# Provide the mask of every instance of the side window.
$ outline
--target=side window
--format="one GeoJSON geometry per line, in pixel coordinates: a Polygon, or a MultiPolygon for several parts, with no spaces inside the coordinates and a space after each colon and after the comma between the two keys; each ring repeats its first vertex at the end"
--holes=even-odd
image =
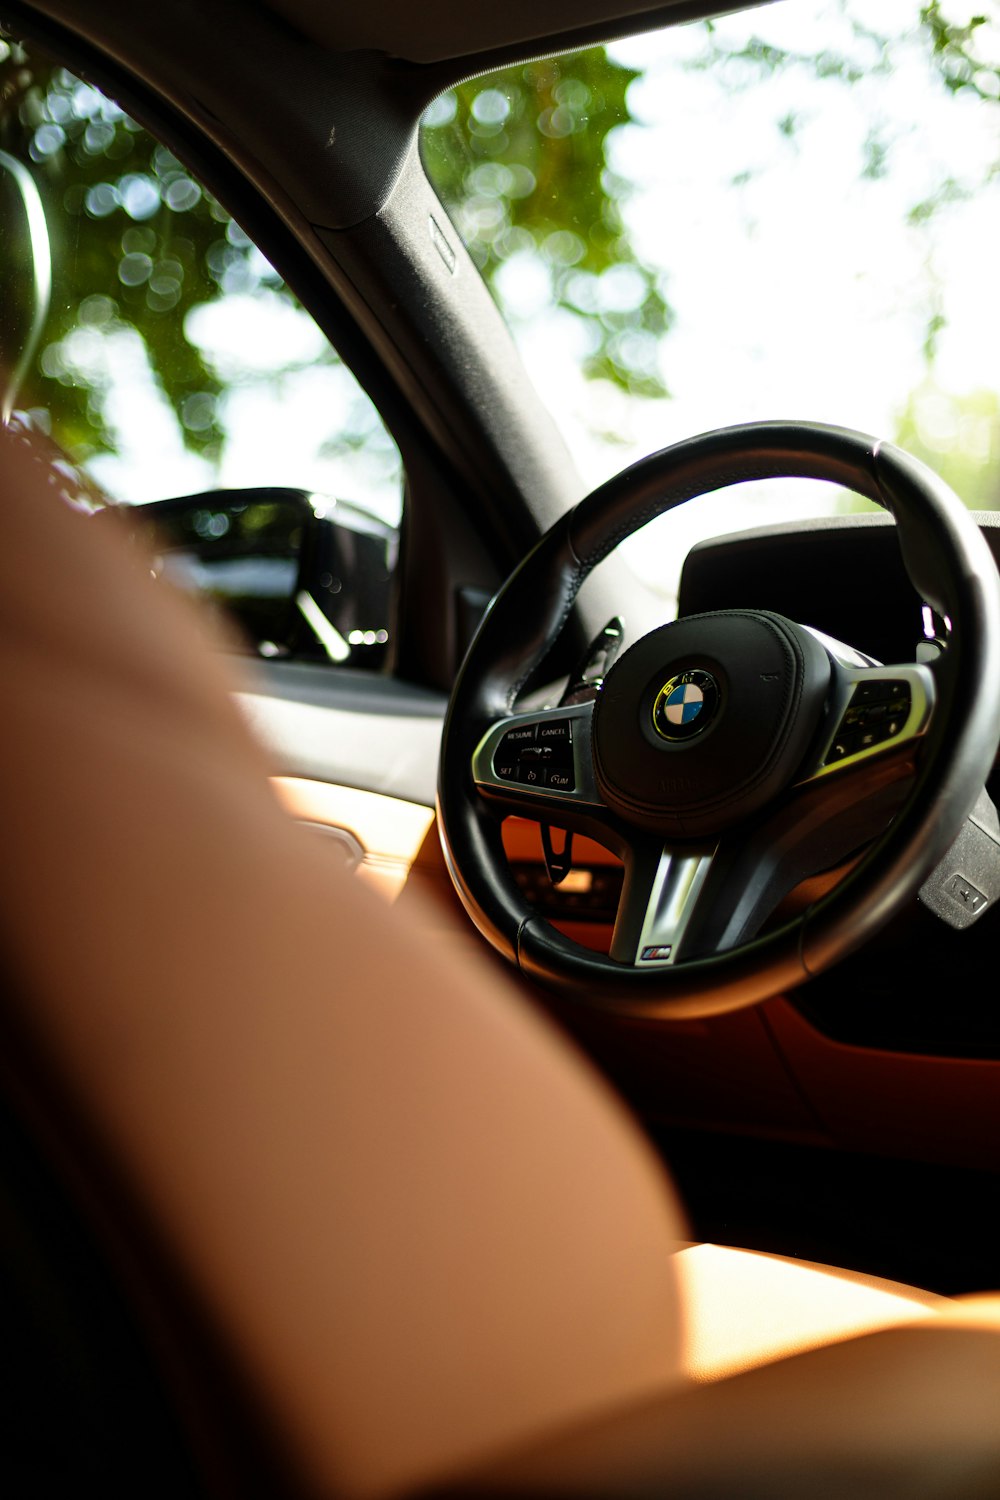
{"type": "MultiPolygon", "coordinates": [[[[0,152],[29,173],[40,198],[51,244],[51,300],[31,360],[20,372],[15,403],[114,503],[133,506],[137,530],[153,519],[164,557],[164,571],[218,600],[238,619],[254,648],[269,656],[305,656],[369,667],[383,659],[390,629],[390,589],[401,510],[400,454],[372,404],[309,315],[235,221],[176,157],[98,90],[37,51],[0,32],[0,152]]],[[[3,364],[12,369],[23,351],[1,349],[3,364]]]]}

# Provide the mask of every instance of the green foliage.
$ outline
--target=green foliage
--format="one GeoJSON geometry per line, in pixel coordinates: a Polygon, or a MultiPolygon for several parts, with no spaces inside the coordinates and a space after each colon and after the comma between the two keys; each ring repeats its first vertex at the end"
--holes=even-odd
{"type": "Polygon", "coordinates": [[[872,43],[870,54],[862,61],[845,53],[825,50],[813,55],[798,53],[751,36],[745,44],[735,48],[728,44],[714,25],[706,22],[704,47],[686,65],[693,71],[714,71],[725,67],[727,88],[735,90],[755,87],[762,79],[804,64],[817,79],[854,84],[872,72],[888,71],[888,59],[884,56],[883,39],[854,27],[856,35],[867,37],[872,43]]]}
{"type": "Polygon", "coordinates": [[[930,37],[933,53],[945,86],[952,92],[968,91],[995,104],[1000,96],[1000,67],[995,60],[991,63],[980,53],[981,28],[989,29],[990,17],[982,13],[972,14],[963,24],[945,15],[940,0],[932,0],[920,9],[920,23],[930,37]]]}
{"type": "MultiPolygon", "coordinates": [[[[546,268],[554,304],[576,315],[588,341],[583,371],[606,378],[630,394],[666,395],[658,367],[657,345],[674,321],[660,274],[635,253],[622,214],[632,186],[608,167],[608,149],[616,130],[633,122],[627,91],[639,74],[595,48],[572,57],[546,60],[478,79],[443,95],[426,113],[421,143],[428,172],[507,317],[517,318],[516,302],[505,292],[505,266],[529,255],[546,268]]],[[[691,71],[714,71],[728,91],[751,88],[777,73],[799,68],[825,86],[849,87],[894,69],[896,47],[911,39],[879,31],[876,14],[872,22],[850,21],[847,46],[806,55],[753,37],[737,48],[711,22],[704,26],[704,45],[684,63],[691,71]]],[[[943,11],[943,0],[914,6],[914,31],[923,30],[938,76],[949,91],[969,90],[991,104],[1000,96],[1000,66],[987,60],[979,44],[991,29],[990,18],[979,14],[960,22],[954,15],[955,0],[943,11]]],[[[909,212],[909,223],[919,228],[979,185],[947,178],[909,212]]],[[[875,125],[865,140],[859,175],[872,181],[885,177],[890,170],[892,142],[875,125]]],[[[929,312],[924,354],[932,361],[941,325],[939,309],[929,312]]],[[[778,136],[793,142],[801,120],[793,111],[774,121],[778,136]]],[[[733,174],[734,187],[747,182],[753,174],[751,168],[733,174]]]]}
{"type": "MultiPolygon", "coordinates": [[[[181,163],[96,90],[13,42],[0,41],[0,146],[31,166],[55,233],[53,307],[23,405],[49,410],[60,441],[78,457],[116,447],[107,353],[111,341],[131,338],[175,414],[189,449],[215,457],[224,438],[223,399],[240,374],[219,369],[186,333],[188,314],[202,305],[238,293],[293,300],[284,285],[218,203],[192,178],[181,163]]],[[[462,85],[440,97],[427,111],[422,139],[425,165],[507,316],[516,316],[516,277],[527,268],[546,279],[552,302],[574,321],[583,345],[582,369],[632,395],[665,396],[659,348],[673,321],[661,271],[643,261],[627,232],[626,207],[633,186],[609,165],[616,132],[634,123],[628,91],[639,74],[596,47],[572,57],[541,60],[462,85]]],[[[796,67],[830,88],[891,71],[899,38],[882,34],[872,21],[850,23],[853,46],[806,56],[753,37],[738,49],[723,39],[723,28],[704,26],[704,45],[684,63],[690,70],[716,70],[726,91],[755,87],[768,76],[796,67]]],[[[1000,96],[1000,65],[988,56],[997,0],[979,0],[985,10],[958,16],[959,0],[914,1],[914,31],[921,30],[943,86],[995,106],[1000,96]]],[[[919,228],[977,185],[948,178],[909,211],[909,223],[919,228]]],[[[858,174],[876,180],[891,170],[892,142],[873,127],[865,143],[858,174]]],[[[330,436],[327,451],[361,446],[370,440],[370,421],[330,436]]],[[[794,145],[801,119],[790,111],[774,121],[778,139],[794,145]]],[[[925,351],[932,360],[941,325],[939,308],[930,310],[925,351]]],[[[734,185],[749,179],[750,168],[733,175],[734,185]]]]}
{"type": "Polygon", "coordinates": [[[185,333],[185,317],[195,307],[232,293],[271,290],[274,295],[291,295],[225,210],[192,178],[180,162],[99,91],[15,42],[0,41],[0,147],[29,165],[43,199],[53,241],[53,300],[35,368],[20,397],[21,405],[47,410],[62,445],[77,457],[116,447],[105,398],[109,387],[108,340],[131,332],[179,421],[188,447],[212,456],[222,439],[217,405],[226,381],[185,333]]]}
{"type": "Polygon", "coordinates": [[[651,397],[666,394],[657,366],[657,345],[673,320],[655,272],[635,255],[621,213],[631,185],[608,168],[606,147],[610,134],[632,120],[626,95],[638,72],[613,61],[601,47],[566,58],[550,58],[472,81],[442,96],[426,113],[421,145],[428,172],[488,283],[505,305],[501,268],[519,257],[537,255],[551,281],[553,303],[578,317],[590,343],[583,365],[588,375],[605,377],[630,392],[651,397]]]}
{"type": "Polygon", "coordinates": [[[897,438],[902,446],[925,462],[943,477],[972,509],[1000,510],[1000,395],[995,391],[977,390],[962,396],[949,392],[928,378],[912,395],[898,423],[897,438]]]}

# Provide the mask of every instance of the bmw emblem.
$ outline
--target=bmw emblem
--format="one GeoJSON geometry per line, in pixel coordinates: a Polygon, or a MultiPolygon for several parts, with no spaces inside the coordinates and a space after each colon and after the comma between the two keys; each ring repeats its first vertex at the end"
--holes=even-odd
{"type": "Polygon", "coordinates": [[[691,669],[670,678],[660,689],[655,698],[652,711],[652,721],[657,734],[668,741],[677,742],[691,739],[707,728],[714,718],[719,706],[720,696],[718,684],[712,674],[702,669],[691,669]]]}

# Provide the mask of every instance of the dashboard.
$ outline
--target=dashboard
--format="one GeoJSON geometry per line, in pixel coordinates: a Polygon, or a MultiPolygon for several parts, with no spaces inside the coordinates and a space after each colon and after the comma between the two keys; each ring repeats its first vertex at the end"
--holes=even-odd
{"type": "MultiPolygon", "coordinates": [[[[681,616],[734,607],[770,609],[834,637],[886,663],[914,661],[917,643],[928,634],[922,602],[904,572],[893,521],[884,515],[865,514],[774,525],[699,543],[688,554],[681,578],[678,611],[681,616]]],[[[975,512],[981,531],[1000,566],[1000,512],[975,512]]]]}

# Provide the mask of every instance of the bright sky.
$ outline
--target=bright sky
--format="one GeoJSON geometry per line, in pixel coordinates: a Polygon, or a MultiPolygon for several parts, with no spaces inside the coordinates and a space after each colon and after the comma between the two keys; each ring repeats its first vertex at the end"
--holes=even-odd
{"type": "Polygon", "coordinates": [[[186,449],[176,418],[154,382],[141,341],[131,332],[114,333],[103,340],[103,355],[109,377],[107,414],[116,433],[117,452],[94,459],[87,467],[110,494],[134,504],[217,486],[291,485],[363,504],[387,521],[398,523],[401,507],[398,456],[372,405],[346,366],[322,360],[328,344],[310,317],[266,287],[254,295],[230,295],[192,310],[185,332],[231,385],[223,398],[222,423],[227,438],[217,467],[186,449]],[[344,451],[327,444],[336,433],[377,434],[379,441],[344,451]]]}

